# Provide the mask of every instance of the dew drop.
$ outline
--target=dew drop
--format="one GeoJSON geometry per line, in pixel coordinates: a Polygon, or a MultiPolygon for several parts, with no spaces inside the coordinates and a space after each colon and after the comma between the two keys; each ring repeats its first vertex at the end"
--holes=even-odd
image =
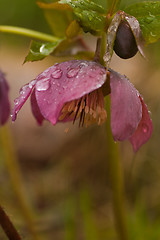
{"type": "Polygon", "coordinates": [[[17,105],[18,105],[20,100],[18,99],[20,98],[17,98],[14,100],[14,104],[17,105]]]}
{"type": "Polygon", "coordinates": [[[137,92],[137,97],[140,97],[140,95],[138,91],[137,92]]]}
{"type": "Polygon", "coordinates": [[[40,53],[46,52],[45,51],[45,44],[43,44],[40,48],[40,53]]]}
{"type": "Polygon", "coordinates": [[[148,126],[145,124],[143,124],[142,127],[143,133],[145,133],[146,134],[149,130],[148,126]]]}
{"type": "Polygon", "coordinates": [[[39,91],[45,91],[49,89],[50,87],[50,83],[49,78],[44,78],[46,79],[41,80],[36,83],[36,90],[39,91]]]}
{"type": "Polygon", "coordinates": [[[68,71],[67,76],[69,78],[71,78],[77,76],[78,73],[80,69],[78,66],[77,68],[73,68],[68,71]]]}
{"type": "Polygon", "coordinates": [[[51,73],[51,77],[53,77],[55,79],[59,79],[62,75],[62,70],[60,69],[56,69],[55,71],[51,73]]]}
{"type": "Polygon", "coordinates": [[[29,88],[33,88],[33,87],[36,83],[37,80],[32,80],[29,84],[29,88]]]}
{"type": "Polygon", "coordinates": [[[152,32],[150,32],[150,35],[153,37],[157,37],[155,36],[157,35],[152,32]]]}
{"type": "Polygon", "coordinates": [[[21,95],[25,94],[26,91],[29,85],[27,84],[25,85],[20,89],[19,94],[21,95]]]}
{"type": "Polygon", "coordinates": [[[109,62],[111,58],[111,56],[110,52],[106,52],[106,54],[104,56],[104,61],[109,62]]]}

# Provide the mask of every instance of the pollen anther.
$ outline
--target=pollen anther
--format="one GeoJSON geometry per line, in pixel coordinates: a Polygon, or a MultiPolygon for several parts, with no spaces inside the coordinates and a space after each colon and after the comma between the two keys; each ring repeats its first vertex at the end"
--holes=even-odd
{"type": "Polygon", "coordinates": [[[62,109],[59,117],[59,121],[68,121],[72,120],[74,125],[75,120],[79,119],[79,126],[84,126],[84,124],[87,128],[90,124],[96,123],[100,125],[105,122],[106,118],[107,118],[107,114],[104,108],[104,98],[101,88],[90,93],[85,95],[79,99],[70,101],[70,102],[65,103],[62,109]]]}

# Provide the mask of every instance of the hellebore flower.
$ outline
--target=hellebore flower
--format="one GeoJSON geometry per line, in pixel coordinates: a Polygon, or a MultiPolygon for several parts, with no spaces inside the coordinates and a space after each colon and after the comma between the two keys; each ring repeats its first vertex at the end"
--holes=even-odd
{"type": "Polygon", "coordinates": [[[79,118],[79,126],[87,126],[93,123],[97,122],[99,125],[105,122],[107,115],[104,105],[104,96],[110,92],[106,89],[108,78],[105,76],[110,75],[111,101],[111,125],[114,141],[121,141],[129,139],[133,146],[134,151],[137,151],[141,145],[145,143],[150,138],[152,131],[152,123],[147,108],[138,92],[125,76],[123,76],[111,70],[106,75],[106,70],[103,66],[96,62],[80,60],[73,60],[54,65],[43,72],[34,80],[24,86],[20,91],[20,96],[15,101],[15,106],[13,110],[12,120],[15,121],[17,114],[27,99],[31,94],[31,101],[32,111],[38,123],[41,125],[44,119],[48,120],[54,125],[58,122],[74,121],[79,118]]]}
{"type": "Polygon", "coordinates": [[[8,119],[10,114],[10,105],[8,95],[9,87],[7,83],[3,73],[0,70],[0,125],[4,125],[8,119]]]}

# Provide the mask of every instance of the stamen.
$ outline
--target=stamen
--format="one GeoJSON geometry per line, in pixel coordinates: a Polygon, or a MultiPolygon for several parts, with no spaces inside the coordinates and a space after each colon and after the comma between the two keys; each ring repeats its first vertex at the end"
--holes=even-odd
{"type": "Polygon", "coordinates": [[[65,103],[62,109],[59,117],[59,121],[70,121],[72,120],[74,125],[76,119],[79,119],[79,127],[84,126],[84,125],[87,127],[92,124],[97,122],[98,125],[101,125],[106,120],[107,116],[107,114],[104,108],[104,99],[102,91],[102,89],[99,89],[85,95],[79,99],[69,102],[65,103]]]}

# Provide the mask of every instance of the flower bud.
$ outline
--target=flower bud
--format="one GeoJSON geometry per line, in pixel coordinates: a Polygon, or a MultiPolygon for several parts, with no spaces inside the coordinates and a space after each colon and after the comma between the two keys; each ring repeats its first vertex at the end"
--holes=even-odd
{"type": "Polygon", "coordinates": [[[129,25],[125,20],[122,20],[120,24],[119,25],[117,32],[116,37],[114,44],[114,48],[113,48],[116,54],[120,57],[124,59],[127,59],[132,57],[136,54],[138,50],[135,38],[129,25]]]}

